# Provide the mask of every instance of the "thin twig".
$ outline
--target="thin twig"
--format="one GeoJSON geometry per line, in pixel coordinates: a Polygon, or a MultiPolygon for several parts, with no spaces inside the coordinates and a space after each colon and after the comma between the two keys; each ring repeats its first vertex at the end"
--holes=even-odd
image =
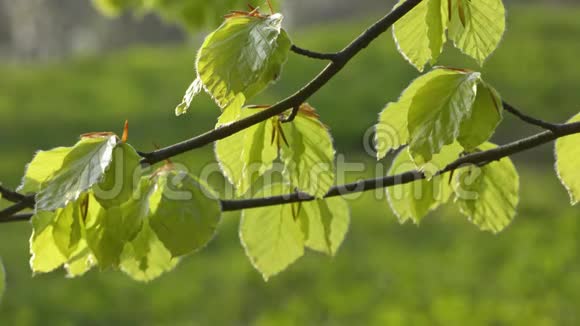
{"type": "Polygon", "coordinates": [[[14,191],[8,189],[0,185],[0,190],[1,198],[3,198],[9,201],[14,203],[22,201],[26,199],[26,196],[14,191]]]}
{"type": "Polygon", "coordinates": [[[288,123],[293,121],[296,117],[300,109],[300,107],[294,107],[291,112],[288,116],[280,120],[283,123],[288,123]]]}
{"type": "Polygon", "coordinates": [[[541,128],[552,131],[557,130],[561,124],[556,124],[544,121],[530,116],[524,113],[505,101],[502,102],[502,103],[505,110],[513,115],[517,117],[521,120],[529,124],[541,127],[541,128]]]}
{"type": "Polygon", "coordinates": [[[321,53],[301,48],[295,45],[292,45],[291,50],[291,51],[295,53],[309,58],[323,60],[328,60],[333,61],[337,59],[338,55],[338,53],[321,53]]]}
{"type": "Polygon", "coordinates": [[[0,212],[0,221],[13,217],[15,214],[19,213],[24,210],[30,208],[30,204],[28,200],[23,200],[23,201],[15,203],[14,205],[8,207],[1,211],[0,212]]]}

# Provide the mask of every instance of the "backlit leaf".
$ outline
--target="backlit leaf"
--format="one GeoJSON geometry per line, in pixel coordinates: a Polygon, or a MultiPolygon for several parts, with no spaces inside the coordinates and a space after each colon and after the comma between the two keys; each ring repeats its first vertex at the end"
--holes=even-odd
{"type": "Polygon", "coordinates": [[[477,94],[472,108],[472,112],[471,116],[463,121],[460,128],[460,132],[458,138],[459,143],[464,147],[466,151],[471,151],[490,139],[503,117],[503,106],[501,97],[497,91],[487,83],[480,81],[477,86],[477,94]]]}
{"type": "MultiPolygon", "coordinates": [[[[299,223],[292,212],[292,205],[288,204],[269,207],[249,209],[243,211],[240,226],[240,236],[242,244],[252,264],[262,275],[266,280],[284,270],[304,254],[305,237],[299,223]]],[[[289,187],[279,184],[275,184],[264,189],[258,193],[256,197],[262,197],[285,194],[291,192],[289,187]]]]}
{"type": "Polygon", "coordinates": [[[298,204],[294,204],[296,211],[299,211],[299,221],[305,237],[305,246],[309,248],[332,256],[336,255],[337,251],[344,240],[350,224],[350,211],[348,203],[341,197],[328,198],[328,199],[305,202],[298,204]]]}
{"type": "Polygon", "coordinates": [[[84,138],[80,140],[66,156],[62,165],[42,186],[40,191],[36,197],[36,211],[51,211],[64,207],[69,203],[77,200],[82,194],[88,190],[102,178],[112,159],[113,155],[113,150],[117,144],[117,140],[116,136],[110,136],[106,137],[84,138]]]}
{"type": "Polygon", "coordinates": [[[293,187],[319,198],[323,197],[334,183],[334,149],[331,136],[326,126],[321,123],[314,109],[307,104],[305,104],[300,107],[298,114],[292,122],[280,124],[284,133],[278,136],[286,139],[278,139],[280,146],[280,157],[284,164],[284,175],[293,187]]]}
{"type": "MultiPolygon", "coordinates": [[[[284,16],[280,14],[265,16],[235,16],[227,18],[223,24],[206,38],[197,56],[196,69],[204,89],[216,102],[222,108],[227,107],[236,96],[241,93],[248,99],[258,94],[272,82],[276,81],[286,60],[291,46],[291,42],[286,32],[282,30],[281,25],[284,16]]],[[[188,93],[194,94],[197,89],[195,84],[193,91],[188,93]]],[[[183,107],[177,109],[183,112],[183,107]]]]}
{"type": "MultiPolygon", "coordinates": [[[[556,170],[560,180],[569,193],[572,205],[576,205],[580,200],[580,135],[575,134],[557,140],[556,145],[556,170]]],[[[578,114],[568,122],[571,123],[580,122],[580,114],[578,114]]]]}
{"type": "Polygon", "coordinates": [[[445,69],[445,73],[433,78],[416,93],[409,108],[408,125],[410,137],[410,152],[413,158],[418,165],[429,162],[434,154],[439,153],[444,146],[453,143],[459,135],[461,123],[471,116],[473,103],[476,97],[477,83],[480,79],[480,74],[476,72],[467,72],[449,69],[445,69]]]}
{"type": "Polygon", "coordinates": [[[171,253],[167,250],[151,229],[148,223],[146,223],[133,241],[126,245],[121,257],[121,270],[134,279],[139,281],[148,282],[158,277],[164,273],[172,270],[178,264],[178,259],[172,257],[171,253]]]}
{"type": "MultiPolygon", "coordinates": [[[[491,163],[482,167],[478,167],[473,165],[462,169],[455,172],[454,189],[457,203],[462,213],[469,217],[470,221],[476,225],[483,231],[490,231],[494,233],[499,233],[509,225],[516,215],[516,209],[519,199],[519,176],[514,165],[508,157],[496,162],[491,163]]],[[[489,143],[479,146],[479,150],[488,150],[498,147],[489,143]]]]}
{"type": "Polygon", "coordinates": [[[375,143],[377,154],[379,160],[385,157],[390,151],[394,151],[407,144],[409,140],[408,123],[408,113],[413,99],[419,90],[432,80],[440,76],[449,75],[448,71],[444,69],[436,69],[426,74],[422,75],[413,81],[403,92],[397,102],[388,103],[386,107],[380,114],[378,123],[375,130],[375,143]]]}
{"type": "MultiPolygon", "coordinates": [[[[272,142],[272,136],[274,132],[275,119],[268,119],[229,137],[216,141],[215,150],[216,157],[224,174],[228,180],[236,189],[236,193],[241,196],[247,193],[255,183],[257,179],[267,171],[271,169],[274,162],[278,156],[278,147],[276,143],[272,142]]],[[[221,116],[218,124],[223,125],[247,117],[259,112],[257,109],[251,109],[247,108],[239,109],[239,115],[236,114],[232,115],[228,112],[235,112],[235,107],[229,107],[221,116]]]]}
{"type": "Polygon", "coordinates": [[[151,200],[159,202],[151,205],[150,226],[157,236],[174,257],[185,255],[203,248],[213,238],[221,216],[221,206],[215,195],[208,187],[184,172],[172,171],[158,176],[156,187],[151,200]]]}
{"type": "Polygon", "coordinates": [[[502,0],[453,0],[451,21],[449,27],[449,38],[454,41],[455,46],[465,53],[473,58],[482,66],[487,57],[498,47],[505,30],[505,9],[502,0]]]}
{"type": "MultiPolygon", "coordinates": [[[[452,193],[452,189],[449,183],[449,173],[441,175],[435,176],[430,180],[423,179],[404,184],[400,184],[386,189],[390,206],[401,223],[405,223],[409,221],[419,224],[426,215],[448,201],[452,193]]],[[[397,175],[411,171],[415,171],[416,167],[407,149],[405,149],[396,157],[389,172],[389,175],[397,175]]],[[[435,162],[431,162],[429,168],[432,175],[446,166],[435,166],[435,162]]],[[[395,180],[399,183],[404,180],[395,180]]],[[[415,175],[419,177],[420,173],[415,175]]]]}
{"type": "Polygon", "coordinates": [[[141,158],[133,147],[125,143],[120,143],[114,148],[112,161],[104,175],[102,180],[98,184],[93,187],[95,197],[103,207],[108,208],[115,206],[119,207],[130,199],[138,185],[141,173],[141,167],[140,162],[141,158]]]}
{"type": "Polygon", "coordinates": [[[61,168],[65,158],[70,152],[73,149],[70,147],[60,147],[47,151],[38,151],[32,161],[27,166],[26,171],[21,184],[17,190],[18,191],[25,194],[37,193],[41,188],[42,183],[52,176],[57,171],[61,168]]]}

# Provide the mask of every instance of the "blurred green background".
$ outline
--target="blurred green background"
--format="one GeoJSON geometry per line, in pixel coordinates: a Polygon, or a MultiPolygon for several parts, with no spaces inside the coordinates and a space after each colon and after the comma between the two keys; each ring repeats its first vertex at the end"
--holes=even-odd
{"type": "MultiPolygon", "coordinates": [[[[167,325],[209,325],[232,324],[274,325],[349,325],[354,324],[407,325],[578,325],[580,321],[580,210],[570,207],[568,197],[553,171],[552,144],[513,158],[521,173],[521,203],[517,218],[507,230],[496,236],[480,232],[454,209],[442,209],[428,218],[421,226],[399,225],[384,199],[370,193],[352,200],[352,227],[342,248],[333,260],[311,252],[285,272],[265,283],[246,258],[237,236],[238,214],[226,214],[217,236],[207,249],[182,261],[176,270],[147,285],[134,282],[119,272],[91,272],[81,279],[66,280],[62,271],[33,277],[28,266],[28,243],[31,227],[26,223],[0,225],[0,253],[7,270],[7,291],[0,305],[0,325],[70,325],[74,324],[167,325]]],[[[74,144],[79,134],[92,131],[120,131],[125,118],[130,121],[130,143],[145,151],[182,140],[212,128],[220,111],[206,98],[197,100],[187,116],[176,118],[172,112],[193,76],[193,63],[197,43],[190,46],[134,47],[99,56],[76,57],[59,63],[0,63],[0,179],[5,186],[16,187],[26,165],[36,150],[74,144]]],[[[562,122],[580,110],[580,6],[517,5],[509,7],[508,28],[502,44],[482,70],[485,78],[497,88],[507,101],[540,118],[562,122]]],[[[338,150],[349,162],[367,162],[367,172],[349,174],[349,181],[374,174],[376,162],[362,150],[365,131],[372,126],[385,103],[396,99],[401,91],[418,73],[400,57],[389,34],[385,34],[309,101],[332,130],[338,150]]],[[[297,45],[322,51],[339,50],[377,17],[369,17],[288,29],[297,45]]],[[[323,63],[292,55],[279,82],[255,102],[272,103],[296,90],[323,68],[323,63]]],[[[536,132],[508,115],[494,139],[498,144],[536,132]]],[[[215,160],[210,146],[178,157],[196,172],[215,160]]],[[[440,64],[476,68],[474,63],[449,47],[440,64]]]]}

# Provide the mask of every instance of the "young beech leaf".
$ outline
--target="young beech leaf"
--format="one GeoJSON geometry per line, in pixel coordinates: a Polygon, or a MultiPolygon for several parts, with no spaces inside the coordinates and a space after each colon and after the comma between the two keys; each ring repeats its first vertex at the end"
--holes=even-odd
{"type": "MultiPolygon", "coordinates": [[[[402,224],[411,221],[417,224],[431,211],[437,208],[448,201],[452,193],[452,189],[449,183],[449,173],[432,177],[430,181],[425,179],[415,181],[410,183],[402,184],[387,188],[387,195],[391,208],[402,224]]],[[[408,150],[404,150],[395,158],[388,175],[396,175],[415,170],[415,164],[409,154],[408,150]]],[[[430,169],[432,174],[437,171],[444,168],[445,166],[436,167],[432,161],[430,169]]]]}
{"type": "Polygon", "coordinates": [[[50,178],[53,174],[61,168],[65,158],[71,151],[73,147],[60,147],[47,151],[41,151],[37,152],[32,161],[27,165],[25,174],[20,185],[16,191],[26,194],[35,193],[39,191],[43,182],[50,178]]]}
{"type": "Polygon", "coordinates": [[[150,214],[150,199],[154,186],[150,177],[142,177],[136,190],[128,200],[119,207],[115,206],[107,208],[100,206],[98,200],[89,203],[90,214],[87,220],[87,241],[93,253],[101,268],[116,267],[120,262],[121,256],[126,244],[132,241],[138,234],[148,218],[150,214]]]}
{"type": "Polygon", "coordinates": [[[150,200],[151,207],[150,226],[157,236],[174,257],[185,255],[203,248],[213,238],[221,216],[221,205],[216,196],[210,188],[185,172],[177,171],[168,171],[157,175],[156,186],[150,200]]]}
{"type": "Polygon", "coordinates": [[[126,245],[121,256],[121,270],[135,280],[146,282],[150,281],[158,277],[164,273],[172,270],[177,264],[179,260],[173,257],[156,235],[151,229],[149,223],[145,223],[140,231],[134,239],[126,245]]]}
{"type": "MultiPolygon", "coordinates": [[[[282,123],[278,116],[259,123],[232,136],[216,142],[215,149],[216,157],[225,176],[236,188],[238,196],[245,195],[260,177],[273,168],[273,164],[279,154],[284,167],[283,173],[285,177],[294,187],[317,197],[322,197],[334,183],[334,150],[331,137],[326,127],[319,121],[314,109],[307,104],[303,104],[300,108],[298,114],[292,122],[282,123]]],[[[231,106],[219,118],[218,126],[231,123],[230,119],[241,119],[257,113],[260,109],[242,108],[239,114],[232,114],[227,111],[234,112],[238,110],[231,106]]]]}
{"type": "Polygon", "coordinates": [[[431,160],[433,155],[440,152],[443,146],[453,143],[459,135],[460,127],[464,120],[470,118],[472,111],[472,106],[476,98],[477,84],[480,79],[480,74],[476,72],[467,72],[449,69],[445,69],[445,73],[433,78],[416,92],[409,109],[408,124],[410,139],[410,153],[416,163],[420,165],[431,160]]]}
{"type": "Polygon", "coordinates": [[[177,106],[175,112],[176,116],[182,115],[186,113],[191,105],[193,98],[199,94],[203,88],[203,84],[200,78],[196,78],[191,84],[188,88],[181,103],[177,106]]]}
{"type": "MultiPolygon", "coordinates": [[[[442,52],[443,45],[446,41],[447,17],[447,0],[425,0],[418,5],[393,25],[393,35],[399,51],[407,61],[416,67],[419,71],[423,71],[425,65],[429,62],[434,63],[442,52]]],[[[402,0],[395,6],[397,7],[405,1],[402,0]]]]}
{"type": "MultiPolygon", "coordinates": [[[[304,254],[305,236],[295,215],[292,204],[243,210],[239,232],[241,241],[252,264],[262,275],[266,281],[272,276],[280,273],[304,254]]],[[[256,196],[257,198],[292,193],[291,188],[281,184],[274,184],[261,190],[256,196]]]]}
{"type": "Polygon", "coordinates": [[[140,162],[141,158],[133,147],[125,143],[120,143],[115,148],[113,152],[113,157],[111,162],[101,181],[93,187],[94,196],[104,208],[110,208],[114,206],[118,207],[129,200],[138,184],[140,178],[141,170],[140,162]]]}
{"type": "Polygon", "coordinates": [[[505,9],[502,0],[453,0],[452,4],[448,35],[458,49],[475,59],[482,66],[488,56],[497,48],[501,40],[506,27],[505,16],[505,9]]]}
{"type": "Polygon", "coordinates": [[[91,196],[89,204],[89,213],[86,222],[86,241],[101,270],[112,268],[116,268],[120,262],[120,256],[127,240],[123,238],[122,211],[119,207],[114,207],[107,209],[101,206],[95,198],[91,196]]]}
{"type": "Polygon", "coordinates": [[[319,118],[314,109],[307,104],[303,104],[299,109],[298,114],[292,122],[281,124],[282,131],[278,131],[279,137],[286,138],[280,140],[280,157],[284,164],[284,173],[285,177],[294,187],[299,189],[318,198],[322,198],[334,184],[334,159],[335,151],[333,145],[332,138],[326,126],[320,122],[319,118]]]}
{"type": "Polygon", "coordinates": [[[53,211],[59,208],[65,207],[68,203],[76,201],[81,195],[88,190],[95,184],[100,181],[112,160],[113,154],[113,150],[117,144],[117,140],[116,136],[108,136],[106,137],[84,138],[79,141],[65,157],[61,167],[56,171],[42,184],[41,188],[36,197],[36,211],[53,211]]]}
{"type": "Polygon", "coordinates": [[[309,248],[331,256],[335,256],[340,246],[344,240],[350,224],[350,209],[348,203],[341,197],[327,198],[329,199],[311,201],[298,204],[294,204],[294,214],[298,213],[298,221],[305,237],[305,246],[309,248]]]}
{"type": "MultiPolygon", "coordinates": [[[[479,227],[483,231],[490,231],[494,233],[499,233],[509,225],[515,216],[519,197],[519,176],[510,158],[506,158],[481,167],[469,166],[455,172],[454,188],[456,201],[462,213],[466,215],[472,223],[479,227]]],[[[478,148],[483,151],[498,147],[490,143],[486,143],[478,148]]]]}
{"type": "Polygon", "coordinates": [[[31,268],[34,273],[48,273],[60,267],[64,264],[71,277],[81,275],[92,267],[92,263],[87,257],[84,261],[84,265],[80,265],[81,257],[90,255],[84,238],[85,234],[85,228],[82,213],[83,210],[77,202],[69,204],[65,209],[59,209],[54,212],[40,212],[32,218],[33,233],[30,240],[30,247],[31,257],[30,264],[31,268]]]}
{"type": "Polygon", "coordinates": [[[73,256],[64,266],[67,272],[67,277],[71,278],[78,277],[83,275],[95,266],[96,261],[85,240],[83,239],[79,244],[77,251],[73,256]]]}
{"type": "Polygon", "coordinates": [[[472,112],[471,116],[463,121],[460,128],[460,132],[458,138],[459,143],[463,146],[466,151],[471,151],[490,139],[503,117],[503,106],[501,97],[497,91],[487,83],[480,81],[477,86],[477,93],[475,101],[472,108],[472,112]]]}
{"type": "MultiPolygon", "coordinates": [[[[345,200],[341,198],[332,198],[330,199],[243,210],[240,226],[240,239],[252,264],[262,275],[266,281],[271,277],[281,272],[303,255],[305,247],[330,255],[335,255],[344,239],[349,227],[350,220],[349,207],[345,200]]],[[[275,183],[262,189],[256,196],[257,198],[281,195],[292,193],[291,187],[285,184],[275,183]]]]}
{"type": "MultiPolygon", "coordinates": [[[[441,53],[448,36],[461,51],[475,59],[481,65],[492,52],[497,48],[505,30],[505,9],[501,0],[424,0],[394,25],[393,30],[393,35],[399,51],[411,64],[421,71],[429,61],[434,64],[441,53]]],[[[401,0],[397,6],[404,1],[401,0]]]]}
{"type": "MultiPolygon", "coordinates": [[[[556,170],[560,180],[567,190],[570,196],[572,205],[576,205],[580,200],[580,145],[580,135],[571,135],[566,137],[558,139],[556,143],[556,148],[555,152],[556,156],[556,170]]],[[[580,122],[580,114],[578,114],[569,121],[569,123],[580,122]]]]}
{"type": "MultiPolygon", "coordinates": [[[[211,95],[220,108],[226,108],[236,96],[241,93],[248,99],[258,94],[272,82],[276,81],[287,58],[291,45],[291,41],[287,34],[281,27],[283,17],[280,13],[266,16],[258,15],[235,15],[227,18],[223,24],[206,38],[198,53],[196,62],[197,76],[206,92],[211,95]]],[[[184,112],[193,97],[200,89],[199,82],[194,82],[186,94],[184,102],[178,108],[178,113],[184,112]]]]}
{"type": "MultiPolygon", "coordinates": [[[[223,173],[231,184],[236,188],[236,193],[241,196],[247,193],[258,178],[272,168],[273,163],[278,156],[278,145],[272,142],[272,136],[274,133],[274,127],[275,119],[270,119],[252,126],[230,137],[217,141],[215,145],[215,153],[221,169],[223,173]]],[[[257,109],[242,108],[234,106],[230,106],[222,115],[217,126],[225,125],[230,123],[247,117],[259,112],[257,109]],[[230,114],[237,111],[240,113],[230,114]]]]}
{"type": "Polygon", "coordinates": [[[436,69],[428,73],[423,75],[414,80],[403,92],[397,102],[388,103],[386,107],[379,115],[379,120],[375,130],[375,143],[377,154],[379,160],[385,157],[390,151],[394,151],[407,144],[409,140],[408,123],[408,113],[413,99],[419,90],[432,80],[440,76],[448,75],[450,72],[445,69],[436,69]]]}

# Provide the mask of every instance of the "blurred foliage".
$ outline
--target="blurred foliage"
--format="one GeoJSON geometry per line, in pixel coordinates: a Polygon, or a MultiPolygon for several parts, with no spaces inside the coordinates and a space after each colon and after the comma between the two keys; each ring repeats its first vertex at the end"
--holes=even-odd
{"type": "MultiPolygon", "coordinates": [[[[577,208],[570,208],[567,195],[551,168],[553,147],[547,145],[542,150],[514,158],[522,173],[522,204],[513,225],[498,237],[477,231],[456,210],[445,210],[426,219],[420,227],[399,225],[389,209],[383,191],[352,199],[352,227],[336,258],[330,259],[310,253],[287,272],[265,283],[246,258],[237,236],[238,214],[227,214],[217,236],[203,253],[188,258],[173,272],[146,286],[114,273],[92,273],[78,280],[65,280],[58,273],[32,278],[28,262],[28,238],[32,227],[25,223],[0,226],[0,253],[6,268],[8,286],[0,310],[0,325],[65,324],[222,324],[291,325],[295,324],[462,325],[579,325],[578,303],[580,299],[580,215],[577,208]],[[530,162],[543,162],[540,170],[530,162]]],[[[15,187],[35,150],[73,144],[79,134],[90,131],[120,131],[124,119],[130,120],[129,141],[141,150],[153,150],[154,144],[167,145],[213,128],[220,110],[207,98],[198,100],[188,115],[177,119],[172,112],[193,76],[194,48],[152,49],[138,48],[104,57],[79,59],[72,63],[43,66],[0,66],[0,133],[1,145],[0,180],[15,187]]],[[[497,87],[506,100],[532,114],[554,121],[564,121],[580,110],[578,103],[580,8],[512,7],[503,44],[485,66],[483,76],[497,87]]],[[[394,100],[418,73],[401,58],[388,34],[368,49],[310,101],[331,128],[340,154],[348,151],[347,162],[367,162],[367,173],[349,173],[349,181],[375,172],[375,163],[370,156],[357,155],[365,129],[373,125],[386,102],[394,100]]],[[[371,20],[321,26],[304,32],[289,31],[298,45],[322,51],[337,50],[362,31],[371,20]]],[[[256,104],[271,103],[295,91],[325,65],[292,55],[282,75],[282,80],[258,99],[256,104]]],[[[176,158],[198,172],[214,162],[211,146],[176,158]]],[[[500,142],[537,130],[522,126],[508,115],[494,142],[500,142]]],[[[446,54],[441,63],[462,67],[476,67],[476,63],[454,52],[446,54]]],[[[224,181],[214,173],[211,179],[218,185],[224,181]]],[[[376,165],[379,172],[386,173],[388,166],[376,165]]]]}
{"type": "MultiPolygon", "coordinates": [[[[266,0],[222,0],[218,1],[196,0],[92,0],[95,6],[104,14],[110,16],[115,16],[127,12],[133,12],[137,14],[153,13],[157,13],[167,21],[181,24],[190,30],[201,28],[201,27],[216,26],[222,22],[223,16],[232,10],[240,10],[249,11],[248,4],[256,7],[260,7],[264,13],[270,13],[266,0]]],[[[271,1],[275,4],[279,1],[271,1]]]]}

